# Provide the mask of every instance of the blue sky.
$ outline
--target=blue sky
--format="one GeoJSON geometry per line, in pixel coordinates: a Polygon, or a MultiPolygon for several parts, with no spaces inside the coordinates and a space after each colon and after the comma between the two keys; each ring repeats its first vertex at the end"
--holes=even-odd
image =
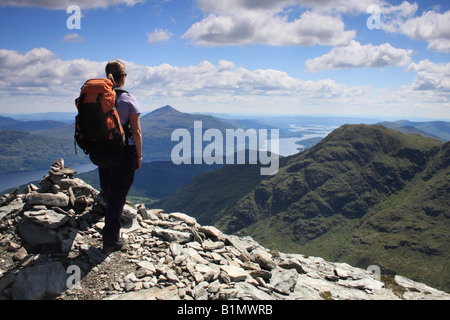
{"type": "Polygon", "coordinates": [[[75,112],[73,103],[85,79],[104,76],[104,66],[108,60],[119,58],[126,62],[128,75],[125,88],[136,96],[144,113],[168,104],[183,112],[212,112],[236,114],[275,115],[342,115],[397,119],[450,119],[450,2],[445,0],[406,1],[358,0],[130,0],[0,0],[0,114],[48,112],[54,111],[75,112]],[[73,11],[66,13],[70,5],[77,5],[81,12],[80,29],[68,29],[67,20],[73,22],[73,11]],[[368,29],[367,20],[380,23],[379,28],[368,29]]]}

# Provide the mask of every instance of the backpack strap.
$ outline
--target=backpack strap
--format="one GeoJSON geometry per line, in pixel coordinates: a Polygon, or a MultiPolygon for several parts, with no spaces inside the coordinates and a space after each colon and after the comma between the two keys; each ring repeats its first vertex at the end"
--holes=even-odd
{"type": "MultiPolygon", "coordinates": [[[[122,126],[124,127],[123,128],[125,133],[126,138],[126,142],[128,145],[128,138],[131,137],[132,137],[131,128],[129,121],[122,126]]],[[[114,89],[116,92],[116,109],[117,107],[117,102],[121,94],[126,93],[128,93],[129,92],[120,88],[114,88],[114,89]]]]}
{"type": "Polygon", "coordinates": [[[128,93],[128,91],[118,88],[114,88],[114,89],[116,92],[116,100],[117,98],[117,93],[121,94],[124,93],[128,93]]]}

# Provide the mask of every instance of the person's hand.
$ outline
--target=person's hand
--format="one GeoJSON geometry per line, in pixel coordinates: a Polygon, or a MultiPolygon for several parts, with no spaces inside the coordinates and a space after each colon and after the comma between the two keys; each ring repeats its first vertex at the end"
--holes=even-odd
{"type": "Polygon", "coordinates": [[[137,157],[137,163],[136,170],[139,170],[141,166],[142,161],[142,157],[137,157]]]}

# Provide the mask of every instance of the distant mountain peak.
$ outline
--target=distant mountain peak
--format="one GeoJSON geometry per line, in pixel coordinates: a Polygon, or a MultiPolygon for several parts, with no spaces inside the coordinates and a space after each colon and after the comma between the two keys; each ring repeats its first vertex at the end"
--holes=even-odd
{"type": "Polygon", "coordinates": [[[173,113],[181,114],[183,112],[181,112],[177,110],[171,106],[169,105],[167,105],[160,108],[156,109],[149,114],[153,115],[157,115],[173,113]]]}

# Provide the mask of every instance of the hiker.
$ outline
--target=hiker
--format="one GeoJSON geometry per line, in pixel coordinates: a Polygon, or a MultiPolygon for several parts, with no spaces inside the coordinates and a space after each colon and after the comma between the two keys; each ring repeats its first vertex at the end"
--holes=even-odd
{"type": "Polygon", "coordinates": [[[106,201],[105,224],[103,230],[103,250],[108,252],[126,249],[126,241],[122,238],[120,233],[121,225],[121,217],[128,193],[134,180],[135,172],[141,167],[142,155],[142,137],[140,125],[140,117],[141,111],[138,103],[135,97],[122,89],[125,84],[127,75],[125,65],[119,60],[113,60],[108,63],[105,69],[107,78],[112,81],[116,91],[117,103],[117,109],[121,123],[125,131],[129,131],[127,135],[127,145],[118,151],[105,153],[101,152],[97,153],[93,152],[90,153],[90,158],[93,163],[98,166],[100,184],[103,197],[106,201]]]}

